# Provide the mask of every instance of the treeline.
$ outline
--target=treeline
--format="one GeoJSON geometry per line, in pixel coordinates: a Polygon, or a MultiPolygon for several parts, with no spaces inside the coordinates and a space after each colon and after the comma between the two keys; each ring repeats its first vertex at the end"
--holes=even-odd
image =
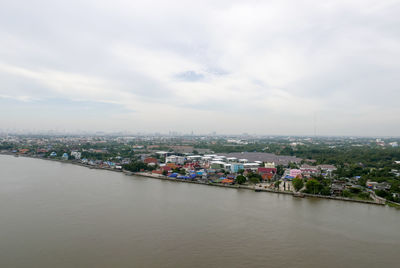
{"type": "Polygon", "coordinates": [[[128,164],[122,165],[123,169],[134,172],[146,171],[150,171],[155,169],[155,167],[154,166],[150,166],[143,162],[139,161],[135,161],[128,164]]]}
{"type": "Polygon", "coordinates": [[[363,147],[346,146],[334,148],[330,148],[327,146],[309,145],[311,146],[298,146],[295,151],[293,151],[296,156],[304,159],[315,159],[318,164],[332,164],[336,165],[355,164],[360,164],[367,167],[373,167],[378,168],[387,166],[391,167],[395,167],[394,160],[400,160],[400,148],[396,148],[361,146],[363,147]]]}

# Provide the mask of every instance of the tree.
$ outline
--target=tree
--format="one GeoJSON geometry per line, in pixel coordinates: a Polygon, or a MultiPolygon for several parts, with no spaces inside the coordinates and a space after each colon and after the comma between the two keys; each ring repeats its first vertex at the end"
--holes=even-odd
{"type": "Polygon", "coordinates": [[[165,176],[169,175],[168,174],[168,171],[167,170],[163,170],[162,174],[165,176]]]}
{"type": "Polygon", "coordinates": [[[254,184],[256,184],[260,182],[260,179],[258,177],[254,177],[254,176],[250,178],[249,177],[249,181],[254,184]]]}
{"type": "Polygon", "coordinates": [[[327,195],[325,196],[331,195],[331,188],[327,186],[325,186],[325,188],[324,186],[320,192],[321,195],[327,195]]]}
{"type": "Polygon", "coordinates": [[[298,178],[294,178],[296,179],[293,179],[292,184],[294,188],[297,192],[303,188],[304,187],[304,183],[302,179],[298,178]]]}
{"type": "Polygon", "coordinates": [[[243,175],[243,174],[245,170],[243,169],[239,169],[237,173],[243,175]]]}
{"type": "Polygon", "coordinates": [[[314,179],[311,179],[307,181],[306,186],[306,191],[309,193],[313,194],[317,194],[319,193],[321,189],[321,183],[314,179]]]}
{"type": "Polygon", "coordinates": [[[243,176],[243,175],[239,175],[236,177],[236,181],[238,184],[242,184],[246,182],[246,177],[243,176]]]}
{"type": "Polygon", "coordinates": [[[279,186],[281,183],[281,181],[276,181],[274,184],[275,188],[278,188],[279,190],[279,186]]]}
{"type": "Polygon", "coordinates": [[[346,189],[347,190],[343,190],[342,195],[344,197],[350,198],[352,195],[350,191],[346,189]]]}
{"type": "Polygon", "coordinates": [[[132,162],[129,164],[123,165],[123,168],[130,171],[134,172],[138,172],[143,169],[144,170],[148,170],[150,169],[148,165],[142,162],[132,162]]]}
{"type": "Polygon", "coordinates": [[[282,165],[278,165],[277,168],[277,175],[282,176],[284,172],[284,167],[282,165]]]}

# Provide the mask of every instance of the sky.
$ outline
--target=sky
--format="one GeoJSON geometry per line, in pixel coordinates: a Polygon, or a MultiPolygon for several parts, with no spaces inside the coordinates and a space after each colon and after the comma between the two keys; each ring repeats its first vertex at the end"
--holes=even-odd
{"type": "Polygon", "coordinates": [[[274,135],[321,135],[400,136],[400,1],[382,0],[327,0],[323,1],[299,0],[260,1],[210,0],[192,1],[78,0],[59,1],[51,0],[0,1],[0,130],[7,131],[19,130],[42,131],[52,130],[83,131],[177,132],[201,134],[205,133],[232,134],[248,133],[274,135]]]}

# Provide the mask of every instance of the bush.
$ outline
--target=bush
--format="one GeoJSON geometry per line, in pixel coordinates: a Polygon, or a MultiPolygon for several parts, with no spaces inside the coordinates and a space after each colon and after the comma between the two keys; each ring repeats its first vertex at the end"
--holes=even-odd
{"type": "Polygon", "coordinates": [[[304,184],[303,180],[299,178],[295,178],[294,180],[293,178],[292,184],[295,190],[297,191],[301,190],[304,186],[304,184]]]}
{"type": "Polygon", "coordinates": [[[367,192],[360,192],[358,195],[359,198],[362,199],[369,199],[370,198],[370,194],[367,192]]]}
{"type": "Polygon", "coordinates": [[[253,177],[249,178],[249,181],[254,184],[256,184],[260,182],[260,179],[257,177],[253,177]]]}
{"type": "Polygon", "coordinates": [[[346,191],[345,189],[342,193],[343,197],[345,197],[350,198],[352,195],[350,191],[346,189],[346,191]]]}
{"type": "Polygon", "coordinates": [[[239,184],[242,184],[246,182],[246,178],[242,175],[238,175],[236,178],[236,182],[239,184]]]}

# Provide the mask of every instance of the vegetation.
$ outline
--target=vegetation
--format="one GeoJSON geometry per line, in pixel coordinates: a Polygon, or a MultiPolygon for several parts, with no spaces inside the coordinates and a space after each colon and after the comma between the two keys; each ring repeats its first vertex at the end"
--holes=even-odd
{"type": "Polygon", "coordinates": [[[250,183],[256,184],[260,182],[260,179],[257,177],[251,177],[249,178],[249,182],[252,182],[250,183]]]}
{"type": "Polygon", "coordinates": [[[293,178],[292,184],[295,190],[297,191],[301,190],[304,186],[304,184],[303,180],[299,178],[295,178],[294,180],[293,178]]]}
{"type": "Polygon", "coordinates": [[[242,175],[238,175],[236,178],[236,182],[239,184],[244,184],[246,181],[246,177],[242,175]]]}
{"type": "Polygon", "coordinates": [[[309,179],[306,183],[306,188],[305,192],[311,194],[319,194],[323,187],[319,181],[315,179],[309,179]]]}
{"type": "Polygon", "coordinates": [[[153,167],[148,165],[142,162],[136,161],[125,165],[123,165],[123,169],[125,169],[134,172],[138,172],[143,170],[147,171],[148,170],[152,170],[155,168],[153,167]]]}

